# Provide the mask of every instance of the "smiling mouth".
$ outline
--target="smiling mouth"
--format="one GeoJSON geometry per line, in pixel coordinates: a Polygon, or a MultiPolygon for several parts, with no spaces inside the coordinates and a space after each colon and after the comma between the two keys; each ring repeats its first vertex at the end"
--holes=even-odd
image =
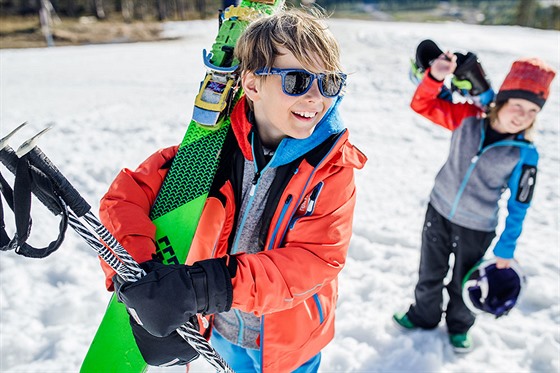
{"type": "Polygon", "coordinates": [[[306,118],[310,119],[315,117],[317,114],[317,112],[293,112],[295,115],[306,118]]]}

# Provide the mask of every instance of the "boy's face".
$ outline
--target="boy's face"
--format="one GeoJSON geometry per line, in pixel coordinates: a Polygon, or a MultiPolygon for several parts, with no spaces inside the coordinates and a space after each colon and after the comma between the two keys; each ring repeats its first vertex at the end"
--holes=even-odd
{"type": "MultiPolygon", "coordinates": [[[[246,96],[253,101],[255,117],[261,139],[264,145],[274,149],[284,137],[291,137],[297,139],[303,139],[310,136],[319,122],[333,102],[333,98],[324,97],[319,90],[317,79],[313,81],[311,88],[304,94],[300,96],[289,96],[282,91],[282,78],[278,75],[270,75],[265,78],[257,76],[252,73],[243,75],[242,83],[246,96]]],[[[279,54],[275,59],[273,67],[283,69],[290,68],[306,70],[298,61],[292,53],[284,48],[279,48],[279,54]]],[[[315,72],[324,72],[324,66],[318,61],[315,72]]]]}
{"type": "Polygon", "coordinates": [[[498,120],[491,125],[497,132],[502,133],[516,134],[530,127],[536,119],[536,117],[540,110],[539,106],[532,102],[524,99],[516,98],[510,98],[504,105],[497,114],[498,120]]]}

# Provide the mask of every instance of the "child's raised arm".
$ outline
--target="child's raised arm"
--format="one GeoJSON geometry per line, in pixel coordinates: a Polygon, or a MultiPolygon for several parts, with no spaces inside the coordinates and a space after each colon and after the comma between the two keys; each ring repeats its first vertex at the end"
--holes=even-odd
{"type": "Polygon", "coordinates": [[[457,56],[449,51],[442,54],[432,62],[430,67],[427,70],[422,81],[418,86],[411,103],[411,108],[416,112],[435,123],[440,125],[448,129],[453,130],[460,126],[464,118],[480,114],[481,110],[471,104],[455,104],[449,101],[438,98],[443,85],[443,81],[446,77],[454,72],[457,66],[457,56]]]}

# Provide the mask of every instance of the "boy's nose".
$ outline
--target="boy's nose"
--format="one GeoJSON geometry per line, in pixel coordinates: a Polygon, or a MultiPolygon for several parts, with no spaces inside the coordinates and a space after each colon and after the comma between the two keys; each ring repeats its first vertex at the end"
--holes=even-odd
{"type": "Polygon", "coordinates": [[[321,95],[321,93],[318,86],[319,82],[315,79],[312,84],[310,88],[306,94],[306,98],[311,99],[320,99],[321,95]]]}

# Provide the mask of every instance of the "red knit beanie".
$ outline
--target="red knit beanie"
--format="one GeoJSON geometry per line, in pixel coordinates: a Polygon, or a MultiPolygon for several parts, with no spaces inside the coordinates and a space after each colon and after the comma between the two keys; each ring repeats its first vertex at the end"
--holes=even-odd
{"type": "Polygon", "coordinates": [[[496,98],[497,103],[503,102],[510,98],[520,98],[528,100],[536,104],[542,108],[549,94],[549,87],[555,76],[554,69],[538,58],[527,58],[515,61],[512,66],[510,71],[501,86],[496,98]]]}

